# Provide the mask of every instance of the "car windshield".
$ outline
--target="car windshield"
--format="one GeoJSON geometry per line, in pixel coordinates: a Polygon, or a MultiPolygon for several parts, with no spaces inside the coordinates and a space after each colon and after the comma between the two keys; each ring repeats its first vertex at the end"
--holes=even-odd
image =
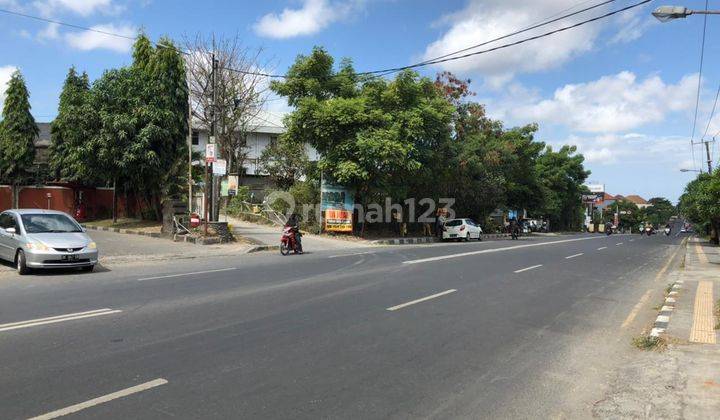
{"type": "Polygon", "coordinates": [[[451,220],[445,223],[446,226],[450,226],[449,227],[462,225],[462,223],[463,223],[461,219],[454,219],[456,220],[451,220]]]}
{"type": "Polygon", "coordinates": [[[23,214],[21,217],[24,227],[27,233],[57,233],[78,232],[82,231],[79,225],[67,216],[60,214],[23,214]]]}

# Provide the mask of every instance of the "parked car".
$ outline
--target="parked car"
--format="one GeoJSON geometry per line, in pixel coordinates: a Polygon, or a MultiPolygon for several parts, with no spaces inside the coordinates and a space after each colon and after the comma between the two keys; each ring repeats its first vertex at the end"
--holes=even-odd
{"type": "Polygon", "coordinates": [[[452,219],[445,222],[443,226],[442,238],[443,240],[450,239],[464,240],[468,241],[472,239],[482,240],[481,234],[483,233],[481,227],[476,224],[472,219],[464,219],[452,219]]]}
{"type": "Polygon", "coordinates": [[[26,274],[35,268],[47,268],[78,267],[86,271],[92,271],[98,260],[98,252],[96,243],[86,234],[84,229],[72,218],[63,212],[38,209],[22,209],[18,210],[10,210],[0,213],[0,258],[14,263],[19,274],[26,274]]]}

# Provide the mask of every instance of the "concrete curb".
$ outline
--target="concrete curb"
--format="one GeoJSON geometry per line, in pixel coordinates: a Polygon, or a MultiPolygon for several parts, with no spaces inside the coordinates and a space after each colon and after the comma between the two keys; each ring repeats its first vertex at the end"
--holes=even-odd
{"type": "Polygon", "coordinates": [[[172,236],[154,232],[149,232],[137,231],[130,229],[126,229],[105,227],[83,224],[82,227],[91,230],[111,232],[125,234],[136,235],[169,240],[176,242],[181,242],[190,243],[198,245],[214,245],[223,243],[222,239],[217,237],[199,238],[193,237],[186,235],[180,235],[176,234],[172,236]]]}
{"type": "Polygon", "coordinates": [[[260,252],[267,251],[278,251],[280,250],[280,246],[276,245],[256,245],[245,251],[245,254],[260,252]]]}
{"type": "MultiPolygon", "coordinates": [[[[438,238],[434,237],[413,237],[409,238],[404,238],[386,239],[370,241],[370,244],[375,245],[402,245],[417,244],[436,243],[441,242],[438,238]]],[[[494,240],[506,238],[510,238],[509,234],[482,234],[482,240],[494,240]]]]}
{"type": "Polygon", "coordinates": [[[671,315],[675,308],[677,294],[682,288],[683,280],[677,280],[672,286],[670,291],[666,297],[662,307],[659,312],[650,334],[651,337],[658,337],[666,331],[669,325],[671,315]]]}

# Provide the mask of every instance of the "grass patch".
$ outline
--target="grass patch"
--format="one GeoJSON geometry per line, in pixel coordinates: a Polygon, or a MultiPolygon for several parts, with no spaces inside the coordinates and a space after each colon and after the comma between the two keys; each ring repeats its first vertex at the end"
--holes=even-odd
{"type": "Polygon", "coordinates": [[[112,219],[107,219],[92,221],[86,224],[90,226],[125,229],[141,230],[147,232],[161,232],[162,222],[151,220],[143,220],[127,218],[119,218],[116,223],[113,224],[112,219]]]}
{"type": "Polygon", "coordinates": [[[720,299],[716,302],[715,309],[715,316],[717,320],[715,327],[716,330],[720,330],[720,299]]]}
{"type": "Polygon", "coordinates": [[[632,343],[635,347],[641,350],[663,350],[667,346],[667,342],[664,338],[651,336],[647,335],[643,335],[638,337],[633,338],[632,343]]]}

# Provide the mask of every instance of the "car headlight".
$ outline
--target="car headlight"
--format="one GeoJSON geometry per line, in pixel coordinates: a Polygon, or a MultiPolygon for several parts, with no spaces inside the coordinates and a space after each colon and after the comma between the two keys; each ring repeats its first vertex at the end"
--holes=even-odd
{"type": "Polygon", "coordinates": [[[90,242],[86,247],[86,248],[91,249],[97,249],[97,244],[94,242],[90,242]]]}
{"type": "Polygon", "coordinates": [[[27,249],[32,250],[43,251],[47,251],[50,249],[45,244],[41,243],[27,243],[26,245],[27,249]]]}

